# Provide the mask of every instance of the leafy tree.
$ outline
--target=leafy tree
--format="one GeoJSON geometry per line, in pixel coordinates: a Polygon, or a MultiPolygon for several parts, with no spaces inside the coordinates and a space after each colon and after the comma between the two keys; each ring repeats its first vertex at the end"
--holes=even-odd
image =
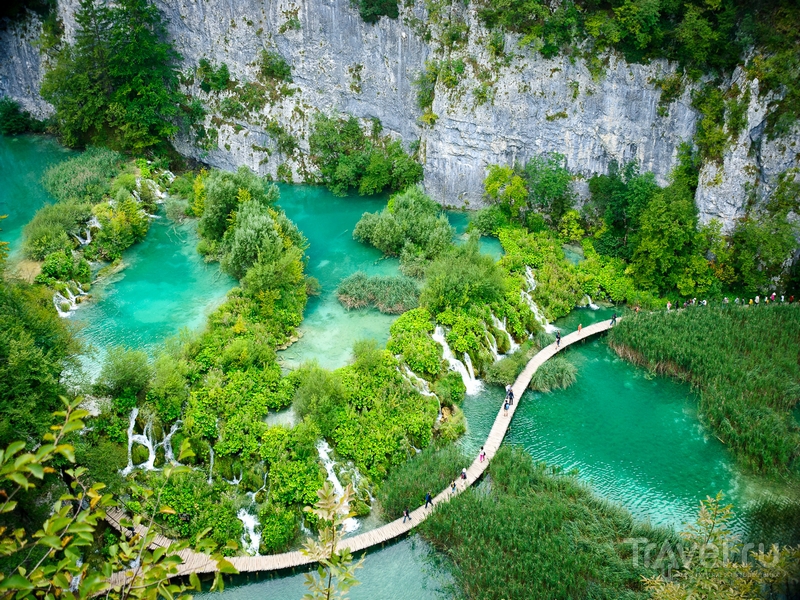
{"type": "Polygon", "coordinates": [[[135,397],[146,390],[151,378],[152,372],[147,355],[144,351],[128,349],[123,347],[113,347],[108,349],[97,383],[98,387],[104,392],[116,396],[126,396],[135,397]]]}
{"type": "Polygon", "coordinates": [[[359,583],[355,576],[355,571],[362,566],[363,559],[354,565],[350,551],[346,548],[340,550],[338,546],[343,536],[343,524],[346,519],[356,515],[348,509],[354,496],[353,488],[349,483],[338,500],[331,485],[328,481],[317,493],[319,499],[313,507],[306,507],[305,510],[315,515],[319,521],[318,539],[307,538],[302,551],[306,556],[319,563],[316,572],[305,574],[305,584],[309,591],[302,600],[331,600],[335,598],[344,599],[348,590],[359,583]]]}
{"type": "Polygon", "coordinates": [[[490,165],[487,176],[484,181],[485,194],[490,200],[499,204],[507,214],[514,218],[519,218],[526,207],[529,194],[525,181],[511,166],[490,165]]]}
{"type": "Polygon", "coordinates": [[[221,240],[230,223],[230,216],[241,202],[247,198],[259,204],[267,206],[274,204],[279,196],[276,186],[266,186],[263,180],[246,167],[242,166],[234,173],[222,171],[214,171],[202,180],[202,194],[196,194],[196,206],[199,198],[202,198],[202,214],[199,225],[200,231],[203,236],[213,241],[221,240]]]}
{"type": "Polygon", "coordinates": [[[392,19],[396,19],[399,15],[398,0],[353,0],[358,7],[359,13],[363,20],[368,23],[376,23],[382,16],[386,16],[392,19]]]}
{"type": "Polygon", "coordinates": [[[796,247],[796,227],[789,223],[784,215],[772,215],[763,214],[758,219],[751,217],[743,218],[737,225],[731,237],[733,252],[732,261],[738,283],[749,292],[765,292],[773,287],[773,281],[783,273],[785,264],[796,247]]]}
{"type": "Polygon", "coordinates": [[[32,117],[29,112],[22,109],[19,103],[6,96],[0,99],[0,135],[15,136],[29,131],[36,132],[42,132],[44,129],[44,123],[32,117]]]}
{"type": "Polygon", "coordinates": [[[221,267],[234,278],[241,279],[254,264],[259,260],[266,264],[274,262],[284,250],[283,240],[268,207],[252,200],[240,204],[235,215],[235,224],[227,229],[223,242],[223,255],[221,259],[221,267]]]}
{"type": "Polygon", "coordinates": [[[74,45],[65,45],[56,58],[53,68],[46,73],[42,86],[42,94],[56,109],[55,117],[66,145],[79,146],[95,141],[104,143],[110,135],[120,147],[136,152],[141,152],[160,145],[177,131],[178,107],[180,100],[176,65],[180,58],[166,40],[166,30],[163,18],[156,7],[147,0],[123,0],[111,7],[89,0],[81,0],[80,8],[76,14],[77,28],[74,45]]]}
{"type": "Polygon", "coordinates": [[[740,600],[773,597],[784,594],[790,590],[790,584],[800,579],[800,548],[774,546],[768,550],[748,553],[743,547],[739,537],[731,531],[730,524],[733,518],[732,505],[722,505],[723,497],[721,491],[715,498],[708,497],[700,503],[700,508],[696,525],[691,523],[682,535],[684,541],[681,568],[672,573],[673,578],[670,582],[662,576],[645,579],[645,585],[655,600],[688,600],[692,598],[711,598],[723,600],[740,600]]]}

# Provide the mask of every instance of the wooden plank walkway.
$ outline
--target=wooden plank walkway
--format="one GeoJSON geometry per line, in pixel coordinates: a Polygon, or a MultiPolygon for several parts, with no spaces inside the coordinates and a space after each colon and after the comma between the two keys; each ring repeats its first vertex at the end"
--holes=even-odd
{"type": "MultiPolygon", "coordinates": [[[[509,408],[507,417],[501,407],[484,445],[487,459],[481,463],[477,457],[467,469],[467,480],[458,479],[455,494],[448,487],[434,498],[434,506],[448,501],[453,495],[458,495],[480,478],[499,449],[524,392],[527,388],[533,375],[540,366],[560,350],[582,340],[612,328],[608,319],[563,336],[559,347],[554,343],[540,350],[528,363],[513,385],[515,403],[509,408]]],[[[410,513],[412,518],[404,522],[399,519],[367,532],[342,540],[338,548],[347,548],[355,552],[388,542],[405,534],[428,517],[433,512],[433,507],[425,508],[421,506],[410,513]]],[[[311,564],[311,560],[299,551],[262,556],[241,556],[228,559],[240,573],[281,570],[311,564]]],[[[178,576],[193,573],[210,573],[216,571],[216,563],[207,555],[190,550],[184,550],[179,553],[184,562],[179,569],[178,576]]],[[[124,513],[116,508],[108,511],[106,519],[114,528],[129,535],[130,531],[121,526],[120,519],[124,518],[124,513]]],[[[153,542],[152,547],[168,547],[173,541],[160,535],[153,542]]],[[[125,573],[116,573],[111,584],[124,582],[125,573]]],[[[144,533],[144,527],[140,527],[139,533],[144,533]]]]}

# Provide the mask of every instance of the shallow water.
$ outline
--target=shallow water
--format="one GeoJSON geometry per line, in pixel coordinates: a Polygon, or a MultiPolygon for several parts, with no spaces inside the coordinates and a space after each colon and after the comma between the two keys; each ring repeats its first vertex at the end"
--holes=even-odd
{"type": "Polygon", "coordinates": [[[7,137],[0,135],[0,211],[0,215],[8,215],[0,223],[0,240],[9,242],[10,259],[18,259],[22,241],[22,230],[39,208],[55,201],[46,191],[41,182],[43,174],[49,167],[62,161],[75,153],[61,146],[55,139],[43,136],[29,136],[7,137]]]}
{"type": "MultiPolygon", "coordinates": [[[[523,447],[535,458],[568,470],[573,469],[601,495],[625,506],[637,517],[655,524],[679,526],[695,518],[699,500],[722,490],[735,506],[743,505],[743,483],[723,445],[700,425],[696,412],[696,398],[688,386],[663,377],[654,377],[619,358],[607,345],[604,337],[596,337],[566,350],[568,358],[578,367],[577,380],[570,388],[549,393],[525,392],[505,440],[523,447]]],[[[475,453],[486,436],[504,395],[502,388],[491,387],[478,397],[467,398],[463,405],[470,429],[463,445],[470,454],[475,453]]],[[[566,333],[575,330],[579,321],[585,325],[611,316],[612,309],[579,309],[557,323],[566,333]]]]}
{"type": "Polygon", "coordinates": [[[124,253],[123,258],[126,268],[92,288],[92,301],[74,312],[71,319],[83,326],[81,336],[96,352],[86,363],[87,371],[94,372],[106,348],[121,345],[129,348],[142,349],[152,355],[165,340],[177,334],[183,329],[195,330],[202,328],[209,313],[224,300],[226,293],[236,282],[221,272],[216,264],[206,264],[195,249],[198,239],[194,222],[177,225],[163,217],[154,220],[145,239],[124,253]]]}
{"type": "MultiPolygon", "coordinates": [[[[361,583],[350,590],[348,597],[352,600],[437,600],[443,597],[442,591],[450,585],[452,580],[447,571],[441,564],[442,559],[428,544],[417,535],[412,535],[388,546],[366,554],[363,567],[356,571],[356,577],[361,583]]],[[[289,600],[301,598],[307,591],[304,585],[304,570],[293,574],[236,576],[227,583],[223,595],[226,600],[289,600]]],[[[217,593],[208,592],[193,595],[199,600],[213,600],[220,597],[217,593]]]]}

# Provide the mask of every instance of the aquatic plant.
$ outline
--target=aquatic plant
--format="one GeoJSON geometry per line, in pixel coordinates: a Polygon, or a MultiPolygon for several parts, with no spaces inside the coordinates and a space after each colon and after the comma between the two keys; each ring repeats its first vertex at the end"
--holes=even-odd
{"type": "Polygon", "coordinates": [[[379,488],[377,499],[384,515],[389,519],[401,517],[404,509],[412,510],[425,503],[425,496],[429,491],[433,497],[446,488],[458,475],[463,467],[467,466],[469,462],[458,447],[453,444],[449,444],[441,448],[430,447],[415,455],[401,465],[393,469],[379,488]]]}
{"type": "Polygon", "coordinates": [[[741,307],[737,305],[696,307],[668,312],[640,313],[624,320],[609,333],[609,345],[623,357],[656,371],[693,383],[700,391],[699,413],[713,433],[723,441],[744,467],[766,474],[798,473],[800,468],[800,427],[791,413],[800,396],[800,304],[741,307]]]}
{"type": "Polygon", "coordinates": [[[419,291],[415,282],[411,279],[403,276],[387,277],[375,276],[371,277],[360,270],[341,281],[336,291],[337,297],[342,305],[349,310],[373,306],[383,313],[390,314],[401,314],[418,306],[419,291]]]}
{"type": "Polygon", "coordinates": [[[562,355],[558,355],[548,360],[538,368],[532,377],[529,386],[533,391],[548,392],[554,389],[564,389],[576,382],[577,368],[562,355]]]}
{"type": "Polygon", "coordinates": [[[659,547],[664,541],[673,539],[674,534],[634,522],[630,514],[618,506],[597,498],[573,476],[561,474],[543,464],[538,464],[522,449],[504,445],[499,450],[488,467],[491,485],[473,487],[440,506],[420,527],[422,535],[454,562],[452,572],[457,586],[465,596],[497,600],[508,598],[535,598],[552,599],[602,597],[644,598],[641,576],[656,573],[631,559],[631,545],[622,541],[628,538],[647,537],[659,547]]]}

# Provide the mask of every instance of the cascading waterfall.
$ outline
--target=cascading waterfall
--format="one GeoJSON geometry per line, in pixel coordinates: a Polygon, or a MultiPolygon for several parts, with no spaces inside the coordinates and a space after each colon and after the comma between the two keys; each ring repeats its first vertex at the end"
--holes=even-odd
{"type": "Polygon", "coordinates": [[[134,407],[129,416],[127,461],[127,466],[119,472],[122,476],[127,476],[136,468],[151,471],[161,470],[155,467],[156,454],[157,448],[164,448],[165,462],[177,464],[171,444],[171,438],[177,432],[182,421],[178,420],[172,426],[161,442],[153,442],[152,420],[147,421],[142,434],[134,433],[136,422],[139,412],[139,407],[134,407]],[[138,443],[148,449],[148,459],[143,463],[134,466],[132,456],[133,443],[138,443]]]}
{"type": "Polygon", "coordinates": [[[587,295],[585,297],[586,302],[586,306],[587,306],[592,310],[598,310],[599,306],[593,303],[591,297],[587,295]]]}
{"type": "Polygon", "coordinates": [[[99,229],[103,228],[96,216],[92,216],[86,226],[85,234],[84,238],[77,234],[72,234],[77,240],[81,246],[85,246],[89,245],[92,241],[92,229],[99,229]]]}
{"type": "Polygon", "coordinates": [[[507,331],[506,326],[506,320],[505,316],[501,322],[492,312],[491,316],[494,326],[501,331],[508,337],[509,343],[509,354],[513,353],[521,346],[516,343],[512,335],[507,331]]]}
{"type": "Polygon", "coordinates": [[[68,317],[77,309],[79,304],[78,297],[88,296],[79,283],[71,281],[64,288],[64,294],[58,291],[54,293],[53,302],[59,316],[63,318],[68,317]],[[69,287],[74,284],[78,293],[74,294],[69,287]]]}
{"type": "Polygon", "coordinates": [[[532,297],[531,294],[535,289],[537,285],[533,272],[530,266],[526,266],[525,280],[528,286],[528,291],[522,290],[521,294],[522,299],[526,302],[533,313],[535,318],[542,326],[547,333],[553,333],[559,329],[549,323],[532,297]]]}
{"type": "MultiPolygon", "coordinates": [[[[329,444],[323,439],[318,442],[317,447],[319,457],[328,475],[328,479],[332,485],[336,496],[340,497],[344,494],[344,489],[336,474],[334,467],[335,463],[330,456],[332,450],[329,444]]],[[[343,522],[344,531],[348,533],[355,531],[360,525],[356,518],[350,517],[343,522]]]]}
{"type": "Polygon", "coordinates": [[[403,366],[404,372],[402,373],[406,378],[419,393],[425,396],[436,398],[439,405],[437,419],[437,423],[442,419],[442,409],[441,402],[437,395],[430,390],[428,382],[414,373],[405,363],[403,366]]]}
{"type": "Polygon", "coordinates": [[[240,476],[239,474],[238,479],[235,475],[231,480],[225,479],[223,480],[230,485],[234,486],[238,486],[241,482],[243,477],[243,471],[240,471],[240,476]]]}
{"type": "Polygon", "coordinates": [[[213,447],[209,446],[210,460],[209,470],[208,477],[207,481],[208,485],[212,485],[213,481],[212,474],[213,476],[214,460],[215,456],[214,454],[213,447]]]}
{"type": "MultiPolygon", "coordinates": [[[[466,388],[466,395],[474,395],[478,393],[482,387],[480,381],[475,378],[474,373],[471,369],[472,365],[470,360],[470,369],[461,361],[456,358],[450,348],[446,340],[445,333],[441,326],[436,326],[434,333],[432,335],[432,339],[441,345],[443,349],[443,357],[448,362],[450,369],[458,372],[461,376],[466,388]]],[[[465,360],[469,359],[468,354],[465,354],[465,360]]]]}
{"type": "Polygon", "coordinates": [[[250,555],[259,555],[259,551],[261,538],[261,534],[257,532],[259,522],[256,516],[249,513],[245,507],[239,509],[237,516],[243,524],[244,530],[241,539],[242,548],[250,555]]]}

